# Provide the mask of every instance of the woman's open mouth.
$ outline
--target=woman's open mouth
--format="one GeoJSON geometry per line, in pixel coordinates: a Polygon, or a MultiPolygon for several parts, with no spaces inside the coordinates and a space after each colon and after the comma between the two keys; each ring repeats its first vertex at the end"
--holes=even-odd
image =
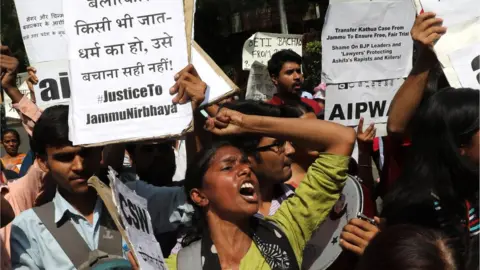
{"type": "Polygon", "coordinates": [[[257,197],[257,196],[254,185],[250,182],[244,182],[241,186],[239,191],[241,196],[248,202],[254,202],[254,203],[258,202],[257,197]]]}

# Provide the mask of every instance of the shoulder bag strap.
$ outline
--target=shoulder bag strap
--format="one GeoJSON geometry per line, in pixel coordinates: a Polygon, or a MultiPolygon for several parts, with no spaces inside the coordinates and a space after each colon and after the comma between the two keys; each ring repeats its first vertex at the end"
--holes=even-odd
{"type": "Polygon", "coordinates": [[[192,243],[188,246],[181,249],[178,254],[177,259],[177,269],[180,270],[195,270],[202,269],[201,248],[201,244],[202,240],[201,239],[192,243]]]}
{"type": "Polygon", "coordinates": [[[47,229],[52,235],[76,268],[79,268],[88,258],[90,251],[91,251],[87,244],[72,224],[69,219],[64,222],[59,224],[59,227],[55,222],[55,211],[53,202],[50,202],[42,206],[33,208],[34,211],[47,229]]]}

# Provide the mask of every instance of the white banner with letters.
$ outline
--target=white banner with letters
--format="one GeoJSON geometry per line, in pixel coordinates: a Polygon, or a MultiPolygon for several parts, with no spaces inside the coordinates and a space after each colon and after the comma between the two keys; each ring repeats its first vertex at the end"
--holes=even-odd
{"type": "Polygon", "coordinates": [[[357,1],[353,2],[332,2],[329,6],[322,34],[322,71],[323,81],[330,84],[371,80],[380,80],[407,77],[412,67],[413,42],[410,35],[410,30],[415,19],[415,12],[413,4],[409,1],[389,2],[370,2],[357,1]]]}
{"type": "Polygon", "coordinates": [[[162,253],[161,248],[154,235],[150,216],[148,211],[146,199],[139,196],[125,185],[115,176],[115,172],[110,169],[109,175],[114,201],[123,224],[128,238],[134,249],[134,253],[142,270],[158,270],[167,270],[162,253]]]}
{"type": "Polygon", "coordinates": [[[95,144],[138,139],[181,135],[191,125],[192,113],[190,104],[178,105],[172,103],[172,97],[169,93],[169,88],[174,85],[174,75],[188,64],[183,2],[174,0],[154,0],[138,2],[104,1],[76,1],[64,0],[65,29],[69,40],[69,48],[71,96],[71,115],[70,138],[74,145],[95,144]]]}
{"type": "Polygon", "coordinates": [[[391,101],[398,90],[403,83],[405,79],[394,79],[392,80],[369,81],[350,83],[345,83],[333,85],[327,85],[325,111],[325,119],[337,123],[348,126],[357,126],[361,117],[365,118],[365,123],[386,123],[388,118],[388,112],[391,101]]]}
{"type": "Polygon", "coordinates": [[[64,21],[64,17],[61,0],[29,1],[31,0],[15,0],[15,4],[22,35],[30,65],[37,69],[37,76],[40,82],[34,88],[37,105],[41,108],[46,108],[54,105],[63,104],[68,104],[70,95],[70,89],[68,85],[68,68],[67,39],[65,34],[64,21]]]}
{"type": "Polygon", "coordinates": [[[480,1],[476,0],[420,0],[420,6],[417,10],[423,10],[426,12],[435,12],[438,18],[443,18],[443,26],[447,27],[447,32],[438,41],[434,46],[434,50],[446,76],[451,86],[456,88],[463,87],[471,87],[476,89],[480,89],[480,82],[477,77],[479,70],[474,68],[479,67],[475,63],[475,59],[480,56],[480,52],[479,48],[480,44],[480,1]]]}
{"type": "Polygon", "coordinates": [[[242,66],[243,70],[249,70],[255,60],[264,65],[267,65],[268,61],[274,53],[284,49],[289,49],[294,51],[301,56],[302,54],[302,35],[287,34],[265,33],[258,32],[245,41],[242,54],[242,66]]]}

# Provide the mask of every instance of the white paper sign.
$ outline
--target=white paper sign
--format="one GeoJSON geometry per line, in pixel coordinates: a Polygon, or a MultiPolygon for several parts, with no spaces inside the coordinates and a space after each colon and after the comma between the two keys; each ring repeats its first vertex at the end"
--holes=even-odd
{"type": "Polygon", "coordinates": [[[480,89],[480,43],[467,47],[465,47],[452,53],[449,57],[450,59],[462,86],[466,88],[480,89]]]}
{"type": "Polygon", "coordinates": [[[412,68],[413,41],[410,36],[410,30],[415,19],[415,11],[411,2],[338,2],[330,4],[322,34],[322,73],[324,81],[331,84],[336,83],[372,80],[379,80],[406,77],[412,68]]]}
{"type": "Polygon", "coordinates": [[[129,2],[115,0],[109,1],[76,1],[64,0],[65,28],[69,40],[70,80],[71,87],[72,123],[70,134],[73,145],[103,143],[114,141],[178,135],[188,127],[192,119],[191,104],[175,105],[171,102],[173,97],[169,94],[169,88],[174,85],[174,75],[188,64],[183,2],[175,0],[157,0],[129,2]]]}
{"type": "Polygon", "coordinates": [[[455,55],[463,58],[461,52],[480,43],[480,9],[480,1],[476,0],[420,0],[421,8],[426,12],[435,12],[439,18],[443,18],[443,25],[447,27],[447,32],[438,41],[434,46],[434,50],[442,66],[445,75],[450,85],[457,88],[462,87],[461,78],[465,75],[459,73],[460,66],[464,66],[470,63],[458,63],[454,66],[452,61],[454,61],[455,55]],[[456,53],[458,50],[460,53],[456,53]]]}
{"type": "Polygon", "coordinates": [[[154,235],[150,217],[147,206],[147,200],[144,198],[139,196],[125,185],[115,176],[114,172],[110,171],[109,173],[109,177],[111,184],[114,201],[123,224],[124,224],[127,236],[134,249],[135,256],[139,262],[140,269],[145,270],[150,269],[154,270],[161,269],[167,269],[162,253],[161,248],[154,235]]]}
{"type": "Polygon", "coordinates": [[[70,88],[68,72],[68,60],[60,60],[58,61],[53,61],[37,63],[33,66],[38,70],[36,74],[39,79],[39,83],[34,86],[36,101],[38,106],[43,109],[52,106],[61,104],[68,105],[71,93],[70,88]]]}
{"type": "Polygon", "coordinates": [[[245,41],[243,48],[242,57],[242,64],[243,70],[249,70],[254,61],[258,61],[262,64],[267,65],[268,61],[274,53],[284,49],[289,49],[294,51],[300,55],[302,55],[302,35],[285,34],[265,33],[260,33],[260,32],[253,35],[245,41]]]}
{"type": "Polygon", "coordinates": [[[67,41],[65,35],[63,14],[61,1],[55,0],[44,0],[40,1],[22,0],[15,0],[15,4],[24,44],[29,60],[30,64],[47,61],[62,60],[67,58],[67,41]]]}
{"type": "Polygon", "coordinates": [[[266,66],[256,61],[255,61],[251,67],[249,74],[246,92],[246,100],[255,100],[264,101],[269,100],[273,97],[277,90],[275,86],[272,81],[266,66]]]}
{"type": "Polygon", "coordinates": [[[192,63],[197,71],[201,79],[206,83],[208,87],[205,96],[205,101],[201,104],[208,104],[220,98],[231,91],[232,91],[232,87],[221,77],[215,71],[197,50],[193,45],[192,47],[191,53],[192,57],[192,63]]]}
{"type": "Polygon", "coordinates": [[[388,118],[388,112],[391,101],[398,90],[403,83],[405,79],[395,79],[393,80],[373,81],[350,83],[346,83],[335,85],[328,85],[326,92],[325,119],[337,123],[348,126],[357,126],[361,117],[365,118],[365,123],[386,123],[388,118]]]}

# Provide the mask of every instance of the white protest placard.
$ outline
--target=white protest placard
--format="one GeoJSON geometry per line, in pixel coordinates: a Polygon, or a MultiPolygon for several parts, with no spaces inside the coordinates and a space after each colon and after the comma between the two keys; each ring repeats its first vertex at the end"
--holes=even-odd
{"type": "Polygon", "coordinates": [[[134,254],[139,264],[140,269],[145,270],[167,269],[162,253],[161,248],[154,235],[150,217],[147,206],[147,200],[139,196],[125,185],[116,177],[114,172],[110,170],[109,176],[115,205],[126,231],[127,237],[134,249],[134,254]]]}
{"type": "Polygon", "coordinates": [[[183,2],[175,0],[156,0],[129,2],[114,0],[100,1],[96,0],[86,1],[75,1],[63,0],[66,33],[69,40],[69,48],[71,97],[71,124],[69,134],[74,145],[99,144],[117,141],[182,135],[190,126],[192,115],[190,104],[178,105],[172,103],[172,97],[169,93],[169,88],[174,85],[174,75],[188,64],[187,47],[184,16],[183,2]]]}
{"type": "Polygon", "coordinates": [[[294,51],[300,55],[302,55],[302,35],[286,34],[264,33],[258,32],[245,41],[242,54],[242,66],[243,70],[249,70],[254,61],[258,61],[262,64],[267,65],[268,61],[274,53],[284,49],[289,49],[294,51]]]}
{"type": "Polygon", "coordinates": [[[37,70],[36,74],[40,82],[34,86],[36,101],[38,106],[43,109],[52,106],[61,104],[68,105],[71,93],[68,72],[68,60],[58,60],[56,61],[52,61],[36,63],[33,67],[37,70]]]}
{"type": "Polygon", "coordinates": [[[277,90],[270,77],[267,67],[259,62],[255,61],[252,65],[249,74],[247,85],[246,94],[245,98],[248,100],[255,100],[264,101],[269,100],[273,97],[277,90]]]}
{"type": "Polygon", "coordinates": [[[334,85],[328,85],[326,93],[325,115],[325,119],[337,123],[348,126],[357,126],[361,117],[365,118],[365,123],[386,123],[388,118],[388,112],[390,104],[395,94],[403,83],[405,79],[392,79],[394,80],[372,81],[349,83],[345,83],[334,85]]]}
{"type": "Polygon", "coordinates": [[[413,5],[410,1],[390,2],[334,2],[329,5],[322,34],[322,71],[323,81],[330,84],[348,82],[389,79],[406,77],[412,68],[413,41],[410,36],[410,30],[415,19],[415,11],[413,5]]]}
{"type": "Polygon", "coordinates": [[[37,104],[40,108],[46,108],[54,105],[63,104],[67,104],[70,96],[70,91],[68,83],[68,68],[67,39],[65,35],[64,20],[61,0],[30,1],[28,0],[16,0],[15,2],[20,26],[30,65],[37,69],[37,76],[40,81],[34,87],[37,104]]]}
{"type": "Polygon", "coordinates": [[[472,88],[480,90],[480,43],[457,50],[449,55],[450,60],[459,80],[462,87],[472,88]]]}
{"type": "Polygon", "coordinates": [[[63,60],[67,58],[67,40],[65,36],[64,21],[61,1],[57,0],[45,0],[41,1],[21,0],[15,0],[15,4],[24,44],[29,60],[30,64],[41,62],[57,60],[63,60]]]}
{"type": "Polygon", "coordinates": [[[474,0],[419,0],[421,6],[417,10],[423,10],[426,12],[435,12],[439,18],[443,18],[443,26],[447,26],[447,32],[434,44],[434,50],[440,63],[441,63],[445,76],[449,82],[450,86],[458,88],[463,86],[461,79],[465,75],[458,72],[463,69],[458,66],[464,66],[475,58],[465,59],[462,51],[470,49],[467,48],[476,47],[480,42],[480,7],[480,1],[474,0]],[[464,60],[456,61],[456,56],[464,60]],[[457,68],[453,67],[453,61],[455,61],[457,68]],[[459,61],[466,61],[468,63],[459,63],[459,61]]]}
{"type": "Polygon", "coordinates": [[[207,90],[205,94],[205,99],[202,105],[209,104],[213,103],[224,97],[232,94],[240,90],[223,71],[216,64],[203,50],[196,42],[193,42],[192,51],[192,63],[197,71],[200,77],[207,85],[207,90]]]}

